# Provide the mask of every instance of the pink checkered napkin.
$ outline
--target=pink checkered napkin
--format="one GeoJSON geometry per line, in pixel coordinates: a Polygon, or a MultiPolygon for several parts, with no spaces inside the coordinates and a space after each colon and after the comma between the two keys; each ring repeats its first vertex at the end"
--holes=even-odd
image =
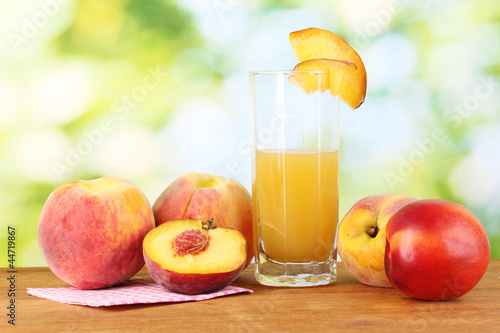
{"type": "Polygon", "coordinates": [[[239,293],[253,293],[252,290],[239,287],[228,286],[223,289],[213,293],[196,295],[187,295],[170,292],[162,286],[157,284],[148,276],[138,276],[132,278],[124,285],[111,288],[92,290],[83,290],[73,287],[49,288],[27,288],[28,295],[30,295],[70,304],[92,306],[96,307],[135,304],[145,304],[169,302],[199,301],[239,293]]]}

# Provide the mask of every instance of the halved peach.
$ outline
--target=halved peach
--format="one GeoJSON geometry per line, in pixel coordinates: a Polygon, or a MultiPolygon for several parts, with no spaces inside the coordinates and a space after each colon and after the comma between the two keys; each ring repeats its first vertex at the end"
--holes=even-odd
{"type": "Polygon", "coordinates": [[[306,29],[290,33],[289,38],[294,54],[298,61],[302,62],[308,60],[325,58],[352,62],[356,65],[357,70],[353,72],[344,89],[340,95],[342,100],[352,108],[358,108],[364,101],[366,93],[366,71],[363,63],[357,52],[346,42],[336,34],[326,30],[315,28],[306,29]]]}
{"type": "Polygon", "coordinates": [[[357,68],[355,64],[347,61],[343,61],[328,59],[314,59],[301,62],[293,69],[296,71],[305,71],[303,72],[295,72],[289,79],[289,81],[301,87],[306,93],[310,94],[316,91],[325,92],[323,91],[329,90],[332,95],[339,95],[343,90],[351,75],[357,68]],[[311,71],[317,71],[321,73],[317,75],[311,74],[311,71]],[[320,76],[318,80],[318,75],[320,76]]]}
{"type": "Polygon", "coordinates": [[[236,279],[245,266],[247,255],[247,245],[244,237],[238,230],[227,228],[211,228],[212,220],[204,222],[198,220],[175,220],[161,225],[151,230],[143,240],[143,252],[147,270],[155,282],[174,292],[186,294],[202,294],[214,292],[227,286],[236,279]]]}

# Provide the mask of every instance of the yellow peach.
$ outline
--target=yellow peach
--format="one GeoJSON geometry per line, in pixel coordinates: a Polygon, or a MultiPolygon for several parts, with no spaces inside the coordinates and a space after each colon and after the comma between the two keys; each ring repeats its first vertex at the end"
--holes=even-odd
{"type": "Polygon", "coordinates": [[[361,282],[368,285],[382,287],[393,287],[386,275],[384,265],[386,241],[386,225],[390,217],[400,208],[409,203],[418,200],[412,197],[404,195],[384,194],[366,197],[356,202],[343,218],[339,226],[337,242],[338,242],[338,251],[343,263],[349,272],[357,279],[361,282]]]}

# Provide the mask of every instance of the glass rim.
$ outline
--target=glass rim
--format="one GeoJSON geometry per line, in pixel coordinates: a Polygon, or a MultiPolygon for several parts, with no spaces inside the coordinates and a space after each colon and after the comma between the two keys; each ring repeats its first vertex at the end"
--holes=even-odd
{"type": "Polygon", "coordinates": [[[320,70],[295,70],[291,69],[293,70],[258,70],[250,71],[249,74],[250,76],[265,75],[284,75],[301,74],[320,75],[325,74],[325,72],[320,70]]]}

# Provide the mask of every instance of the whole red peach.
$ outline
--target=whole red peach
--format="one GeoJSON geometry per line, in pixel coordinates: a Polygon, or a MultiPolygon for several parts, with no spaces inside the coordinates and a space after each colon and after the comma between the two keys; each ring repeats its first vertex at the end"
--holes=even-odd
{"type": "Polygon", "coordinates": [[[107,176],[95,180],[70,182],[55,189],[49,196],[43,208],[38,225],[38,241],[42,254],[53,273],[66,283],[82,289],[95,289],[108,287],[124,282],[130,278],[144,266],[144,260],[142,252],[142,242],[148,231],[154,228],[154,218],[152,209],[146,197],[135,185],[121,178],[107,176]]]}

